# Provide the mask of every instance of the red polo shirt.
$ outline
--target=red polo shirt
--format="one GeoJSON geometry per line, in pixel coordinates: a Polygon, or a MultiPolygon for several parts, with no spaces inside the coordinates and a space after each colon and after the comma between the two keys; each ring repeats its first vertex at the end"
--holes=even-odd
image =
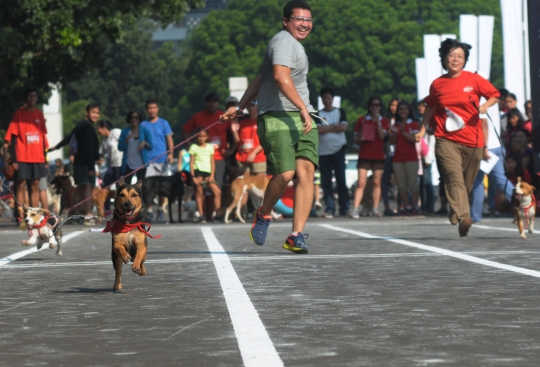
{"type": "MultiPolygon", "coordinates": [[[[220,122],[207,130],[208,136],[207,142],[214,145],[215,149],[214,159],[217,161],[219,160],[223,160],[223,155],[227,149],[227,130],[230,126],[230,122],[220,122]]],[[[212,113],[204,111],[194,114],[187,123],[183,126],[183,130],[188,134],[199,127],[205,128],[213,124],[217,121],[219,121],[220,116],[223,115],[223,111],[217,110],[216,112],[212,113]]]]}
{"type": "Polygon", "coordinates": [[[17,162],[32,163],[45,163],[45,156],[44,151],[48,146],[48,142],[46,138],[47,131],[45,123],[45,119],[42,112],[37,108],[30,112],[24,108],[20,108],[14,114],[5,136],[5,141],[10,142],[15,138],[17,143],[15,152],[17,162]]]}
{"type": "MultiPolygon", "coordinates": [[[[361,135],[364,126],[371,125],[374,130],[375,128],[375,135],[373,141],[362,141],[359,153],[359,159],[380,160],[385,160],[384,142],[379,136],[377,130],[377,122],[374,121],[370,115],[366,115],[361,117],[358,119],[354,129],[354,135],[361,135]]],[[[388,131],[389,125],[389,121],[385,118],[379,116],[379,120],[384,131],[388,131]]]]}
{"type": "Polygon", "coordinates": [[[442,138],[470,147],[484,147],[484,137],[482,128],[482,124],[479,117],[478,109],[480,97],[488,98],[499,98],[499,91],[488,81],[477,74],[466,71],[462,71],[458,77],[454,78],[444,75],[436,79],[432,84],[430,88],[430,95],[423,100],[428,106],[436,108],[430,122],[435,121],[435,137],[442,138]],[[451,132],[446,130],[445,125],[447,114],[446,109],[461,117],[465,123],[465,128],[451,132]]]}
{"type": "MultiPolygon", "coordinates": [[[[399,130],[397,135],[396,145],[393,162],[413,162],[418,161],[418,157],[416,149],[416,144],[408,141],[399,130]]],[[[418,123],[409,119],[405,124],[404,129],[405,132],[413,135],[419,132],[420,128],[418,123]]],[[[395,127],[399,129],[400,123],[396,122],[395,127]]]]}
{"type": "MultiPolygon", "coordinates": [[[[236,156],[237,161],[244,163],[246,162],[249,154],[256,148],[261,145],[257,133],[257,119],[245,119],[240,122],[239,132],[238,130],[239,139],[237,151],[236,156]]],[[[253,162],[257,163],[266,161],[266,157],[262,149],[256,156],[253,162]]]]}

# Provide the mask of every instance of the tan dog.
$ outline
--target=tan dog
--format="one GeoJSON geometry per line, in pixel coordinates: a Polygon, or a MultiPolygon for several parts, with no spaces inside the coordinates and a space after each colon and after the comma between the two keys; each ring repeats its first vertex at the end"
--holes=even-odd
{"type": "Polygon", "coordinates": [[[31,246],[37,243],[37,249],[41,249],[44,242],[49,242],[49,248],[54,249],[57,245],[57,250],[56,255],[61,257],[62,253],[61,249],[62,243],[62,233],[60,227],[55,233],[53,230],[53,226],[48,221],[52,214],[46,209],[23,206],[24,216],[24,220],[30,239],[21,241],[23,246],[31,246]]]}
{"type": "Polygon", "coordinates": [[[115,273],[115,279],[113,291],[119,291],[123,288],[121,282],[122,268],[123,264],[127,264],[129,261],[133,261],[132,270],[140,276],[146,275],[146,270],[144,266],[147,254],[147,236],[154,238],[148,232],[150,228],[146,229],[147,223],[142,222],[143,214],[142,185],[142,181],[138,181],[136,185],[128,185],[122,177],[118,183],[119,187],[115,203],[115,208],[113,217],[102,232],[112,232],[112,252],[111,256],[115,273]]]}
{"type": "Polygon", "coordinates": [[[524,229],[524,223],[527,227],[530,234],[534,233],[534,227],[536,203],[534,195],[535,187],[521,181],[521,177],[518,177],[518,181],[514,189],[512,197],[514,218],[520,233],[521,238],[527,238],[524,229]]]}
{"type": "Polygon", "coordinates": [[[105,201],[115,197],[117,191],[108,189],[93,188],[92,193],[92,195],[98,194],[92,198],[93,205],[95,205],[97,209],[98,215],[99,217],[103,218],[104,216],[104,205],[105,201]]]}
{"type": "Polygon", "coordinates": [[[231,191],[233,198],[232,202],[229,207],[227,207],[224,219],[224,223],[230,223],[229,215],[236,205],[236,214],[239,220],[243,223],[245,222],[241,215],[242,200],[246,192],[250,191],[262,198],[264,194],[269,181],[270,181],[270,177],[266,176],[240,176],[233,181],[231,185],[231,191]]]}

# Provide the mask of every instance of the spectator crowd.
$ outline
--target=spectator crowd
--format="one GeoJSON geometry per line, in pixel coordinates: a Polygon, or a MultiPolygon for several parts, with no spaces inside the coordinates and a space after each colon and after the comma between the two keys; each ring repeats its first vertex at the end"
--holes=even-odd
{"type": "MultiPolygon", "coordinates": [[[[231,202],[230,183],[239,176],[267,174],[266,158],[257,133],[258,103],[253,99],[244,115],[228,122],[220,122],[223,111],[219,109],[220,99],[214,92],[207,94],[204,101],[205,109],[191,117],[182,127],[182,136],[175,140],[168,120],[159,116],[159,103],[155,100],[146,100],[146,119],[137,108],[127,112],[124,128],[114,127],[110,121],[100,119],[100,106],[92,103],[86,107],[86,115],[65,138],[51,147],[48,140],[46,122],[42,112],[37,108],[38,94],[35,89],[27,89],[24,94],[24,104],[15,113],[5,135],[2,149],[3,173],[11,181],[18,201],[26,205],[47,207],[48,165],[46,157],[48,152],[68,146],[74,182],[76,186],[75,203],[90,197],[95,186],[107,187],[121,177],[133,173],[133,180],[182,172],[192,188],[185,191],[184,202],[194,201],[192,216],[195,222],[223,219],[224,210],[231,202]],[[176,166],[172,149],[175,144],[195,134],[196,138],[180,148],[176,166]],[[99,172],[105,159],[107,169],[99,172]]],[[[336,216],[358,218],[362,215],[375,217],[388,216],[448,215],[448,202],[445,197],[444,182],[432,182],[433,170],[437,163],[432,125],[428,124],[427,134],[417,142],[416,135],[420,130],[425,109],[423,101],[412,104],[395,97],[386,103],[376,95],[368,99],[366,115],[358,117],[354,123],[349,122],[345,109],[333,107],[335,91],[327,86],[319,91],[323,106],[315,120],[319,136],[319,163],[312,215],[317,215],[316,210],[323,209],[319,215],[328,220],[336,216]],[[357,181],[353,187],[348,187],[346,182],[347,152],[357,151],[357,181]],[[439,186],[440,207],[436,212],[434,186],[439,186]],[[353,139],[348,141],[346,131],[352,131],[353,139]],[[322,205],[319,199],[319,184],[322,191],[322,205]],[[379,212],[381,198],[384,208],[379,212]]],[[[472,192],[471,215],[473,222],[480,222],[483,215],[500,215],[508,210],[509,194],[519,178],[540,188],[534,165],[531,137],[532,131],[532,101],[524,102],[524,114],[518,109],[515,95],[504,89],[499,89],[500,125],[494,126],[489,116],[479,116],[490,128],[485,148],[504,159],[504,164],[499,171],[479,172],[472,192]]],[[[84,224],[93,225],[91,200],[80,206],[79,214],[86,215],[84,224]]],[[[224,101],[225,110],[238,105],[238,100],[231,96],[224,101]]],[[[159,198],[156,220],[163,220],[163,198],[159,198]]],[[[250,199],[245,209],[252,213],[257,204],[250,199]]],[[[111,213],[110,200],[105,201],[105,214],[111,213]]],[[[63,172],[62,162],[57,160],[56,172],[63,172]]],[[[20,208],[14,212],[20,221],[22,213],[20,208]]]]}

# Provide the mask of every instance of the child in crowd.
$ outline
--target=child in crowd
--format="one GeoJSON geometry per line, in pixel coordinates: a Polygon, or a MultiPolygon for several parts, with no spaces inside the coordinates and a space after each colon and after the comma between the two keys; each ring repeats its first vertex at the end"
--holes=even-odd
{"type": "Polygon", "coordinates": [[[420,129],[419,124],[414,121],[414,114],[411,106],[406,102],[402,101],[398,105],[395,121],[395,125],[390,130],[390,144],[396,144],[393,162],[393,169],[396,179],[398,187],[398,191],[401,198],[404,209],[400,210],[397,214],[410,216],[420,214],[417,207],[419,192],[418,180],[419,164],[415,135],[420,129]],[[409,191],[412,198],[412,204],[409,199],[409,191]]]}
{"type": "Polygon", "coordinates": [[[214,209],[212,217],[215,217],[215,213],[219,209],[221,201],[221,191],[217,185],[215,179],[215,173],[214,146],[207,143],[208,135],[206,131],[201,128],[197,128],[194,132],[195,134],[199,133],[196,140],[196,143],[191,145],[188,152],[190,155],[190,171],[193,178],[193,183],[195,187],[196,201],[198,211],[196,212],[194,222],[205,223],[203,207],[203,201],[204,193],[203,184],[206,182],[214,197],[214,209]]]}
{"type": "Polygon", "coordinates": [[[521,177],[524,182],[531,184],[531,177],[528,171],[524,169],[520,156],[516,154],[511,154],[506,157],[506,163],[507,173],[509,181],[516,185],[517,183],[517,177],[521,177]]]}

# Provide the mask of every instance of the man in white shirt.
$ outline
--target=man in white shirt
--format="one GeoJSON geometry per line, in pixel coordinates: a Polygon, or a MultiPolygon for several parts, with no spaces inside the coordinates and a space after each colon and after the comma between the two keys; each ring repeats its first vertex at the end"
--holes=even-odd
{"type": "Polygon", "coordinates": [[[339,206],[339,212],[341,216],[345,216],[349,208],[349,193],[346,185],[345,174],[346,165],[345,162],[346,141],[345,132],[348,127],[346,115],[344,110],[333,107],[332,103],[334,98],[335,93],[332,88],[326,87],[321,89],[320,94],[325,109],[319,111],[318,115],[324,119],[329,125],[324,124],[321,120],[317,119],[319,139],[319,170],[321,174],[321,185],[324,193],[325,209],[324,218],[333,218],[335,214],[335,206],[333,193],[332,180],[333,175],[335,175],[337,186],[339,206]]]}
{"type": "MultiPolygon", "coordinates": [[[[488,174],[489,186],[499,189],[504,192],[507,200],[511,202],[511,198],[514,186],[507,177],[505,173],[504,162],[504,158],[505,154],[504,149],[501,145],[499,138],[501,130],[501,126],[498,109],[498,105],[494,105],[489,110],[489,114],[494,120],[488,119],[486,115],[480,115],[484,127],[484,131],[486,144],[484,151],[484,160],[488,160],[489,156],[497,156],[499,159],[495,165],[488,174]]],[[[481,222],[482,218],[482,213],[484,198],[484,187],[483,182],[485,173],[480,169],[473,185],[471,194],[472,196],[470,212],[473,223],[481,222]]]]}
{"type": "MultiPolygon", "coordinates": [[[[113,124],[107,120],[100,120],[97,124],[97,132],[103,139],[99,151],[100,157],[108,156],[108,169],[102,177],[102,187],[106,187],[118,180],[121,176],[121,172],[123,156],[123,152],[118,150],[118,142],[121,134],[121,130],[113,127],[113,124]]],[[[110,201],[106,200],[104,206],[106,216],[110,210],[110,201]]]]}

